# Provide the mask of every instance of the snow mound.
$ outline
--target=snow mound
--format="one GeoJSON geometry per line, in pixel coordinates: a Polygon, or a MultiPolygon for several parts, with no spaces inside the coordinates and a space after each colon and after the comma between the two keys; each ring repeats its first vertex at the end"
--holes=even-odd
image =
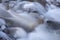
{"type": "Polygon", "coordinates": [[[49,20],[53,20],[54,21],[60,22],[60,9],[56,8],[57,9],[49,10],[45,15],[49,20]]]}

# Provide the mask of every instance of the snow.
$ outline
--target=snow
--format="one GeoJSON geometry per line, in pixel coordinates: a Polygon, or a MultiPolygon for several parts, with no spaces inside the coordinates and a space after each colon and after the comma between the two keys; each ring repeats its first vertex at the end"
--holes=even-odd
{"type": "Polygon", "coordinates": [[[23,10],[28,11],[32,11],[30,12],[36,11],[40,14],[44,14],[46,12],[43,6],[40,4],[36,2],[34,2],[32,3],[26,4],[23,6],[23,10]]]}
{"type": "Polygon", "coordinates": [[[11,14],[5,9],[0,8],[0,17],[5,18],[13,17],[12,16],[12,14],[11,14]]]}
{"type": "Polygon", "coordinates": [[[8,40],[12,40],[7,34],[1,31],[0,32],[0,38],[2,38],[8,40]]]}
{"type": "Polygon", "coordinates": [[[19,40],[27,40],[27,38],[18,38],[20,39],[16,39],[19,40]]]}
{"type": "Polygon", "coordinates": [[[6,24],[5,20],[4,20],[0,18],[0,26],[1,26],[6,24]]]}
{"type": "Polygon", "coordinates": [[[22,12],[27,12],[32,11],[30,12],[36,11],[40,14],[44,14],[46,11],[44,7],[40,4],[36,2],[35,2],[24,1],[20,2],[12,9],[19,13],[20,10],[20,14],[22,12]]]}
{"type": "Polygon", "coordinates": [[[60,33],[59,35],[55,33],[57,32],[56,31],[49,28],[46,27],[48,27],[46,23],[45,24],[41,24],[35,28],[35,31],[34,31],[30,33],[29,32],[28,39],[31,40],[59,40],[60,38],[59,37],[60,33]]]}
{"type": "MultiPolygon", "coordinates": [[[[0,9],[1,12],[0,12],[0,17],[5,18],[6,20],[12,21],[12,23],[14,23],[14,26],[28,26],[26,28],[33,29],[35,25],[35,26],[39,24],[39,22],[37,22],[38,20],[37,19],[26,13],[26,14],[22,13],[21,14],[14,14],[15,13],[9,12],[10,11],[2,10],[2,9],[0,9]],[[3,11],[5,12],[3,13],[3,11]]],[[[25,28],[25,27],[24,28],[25,28]]]]}
{"type": "MultiPolygon", "coordinates": [[[[17,1],[10,1],[9,7],[12,7],[8,10],[5,9],[5,6],[2,3],[0,4],[0,17],[2,17],[0,18],[0,38],[2,37],[3,39],[6,39],[6,40],[14,40],[8,34],[4,32],[5,28],[7,29],[8,32],[9,30],[11,31],[10,33],[12,33],[10,34],[11,36],[13,36],[16,40],[60,40],[60,29],[59,30],[55,30],[51,28],[51,26],[47,24],[47,21],[50,20],[55,22],[60,23],[60,8],[55,5],[51,3],[51,1],[54,2],[54,0],[46,0],[49,4],[47,4],[46,8],[44,8],[41,4],[38,3],[38,2],[21,1],[21,0],[17,0],[17,1]],[[4,26],[7,25],[6,21],[5,20],[7,20],[8,22],[12,22],[12,24],[10,26],[12,26],[12,27],[9,27],[9,29],[8,29],[8,27],[4,26]],[[42,20],[45,22],[43,24],[40,24],[40,22],[42,20]],[[2,20],[1,18],[3,18],[2,20]],[[47,9],[47,12],[46,9],[47,9]],[[51,4],[49,5],[49,4],[51,4]],[[12,31],[14,31],[12,32],[12,31]],[[12,35],[11,34],[12,34],[12,35]]],[[[57,2],[60,2],[60,0],[57,0],[57,2]]],[[[8,25],[9,26],[9,25],[8,25]]],[[[52,26],[53,27],[53,26],[52,26]]]]}
{"type": "Polygon", "coordinates": [[[9,8],[11,9],[16,5],[16,1],[10,1],[9,4],[9,8]]]}
{"type": "Polygon", "coordinates": [[[5,7],[1,2],[0,4],[0,8],[5,9],[5,7]]]}
{"type": "Polygon", "coordinates": [[[60,0],[57,0],[57,2],[60,2],[60,0]]]}
{"type": "Polygon", "coordinates": [[[51,20],[55,21],[60,22],[60,9],[59,8],[55,8],[57,9],[49,10],[45,15],[49,20],[51,20]]]}
{"type": "Polygon", "coordinates": [[[27,36],[27,34],[24,29],[17,27],[16,28],[16,32],[14,33],[14,37],[17,38],[26,38],[27,36]]]}
{"type": "Polygon", "coordinates": [[[13,9],[14,11],[18,13],[23,12],[22,8],[24,4],[27,4],[31,2],[27,1],[21,1],[23,2],[18,2],[13,9]]]}
{"type": "Polygon", "coordinates": [[[6,24],[5,20],[0,18],[0,30],[3,30],[7,27],[5,26],[6,24]]]}

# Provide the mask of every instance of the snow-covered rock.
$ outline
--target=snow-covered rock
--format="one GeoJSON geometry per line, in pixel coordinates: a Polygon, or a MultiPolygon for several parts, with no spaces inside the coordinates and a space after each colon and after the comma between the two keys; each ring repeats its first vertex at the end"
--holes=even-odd
{"type": "Polygon", "coordinates": [[[1,2],[0,4],[0,8],[5,9],[5,7],[1,2]]]}
{"type": "Polygon", "coordinates": [[[16,1],[10,1],[9,4],[9,9],[11,9],[16,5],[16,1]]]}
{"type": "Polygon", "coordinates": [[[56,8],[51,10],[49,10],[45,15],[45,19],[46,17],[45,21],[47,21],[48,25],[53,26],[52,27],[53,29],[58,30],[60,29],[60,23],[59,25],[60,21],[60,8],[56,8]],[[53,25],[51,25],[51,24],[52,24],[53,25]]]}
{"type": "Polygon", "coordinates": [[[15,39],[18,40],[29,40],[26,38],[18,38],[20,39],[15,39]]]}
{"type": "Polygon", "coordinates": [[[5,26],[6,24],[5,20],[0,18],[0,30],[3,30],[7,27],[5,26]]]}
{"type": "Polygon", "coordinates": [[[52,4],[48,5],[48,3],[46,8],[48,11],[53,9],[60,8],[52,4]]]}
{"type": "Polygon", "coordinates": [[[8,12],[6,12],[8,11],[2,8],[0,8],[0,17],[4,18],[2,17],[6,18],[12,17],[10,13],[8,12]],[[7,14],[7,15],[6,16],[6,14],[7,14]],[[8,16],[9,16],[10,17],[8,17],[8,16]]]}
{"type": "Polygon", "coordinates": [[[23,38],[27,37],[27,34],[25,30],[21,28],[17,27],[19,28],[16,28],[16,32],[14,33],[14,37],[17,38],[23,38]]]}
{"type": "MultiPolygon", "coordinates": [[[[38,33],[31,33],[29,37],[29,40],[57,40],[56,35],[52,33],[53,34],[50,33],[40,32],[38,33]]],[[[58,38],[58,40],[59,40],[59,39],[58,38]]]]}
{"type": "Polygon", "coordinates": [[[0,26],[5,25],[6,25],[5,19],[4,21],[1,17],[0,19],[0,26]]]}
{"type": "Polygon", "coordinates": [[[16,0],[17,3],[21,2],[23,0],[16,0]]]}
{"type": "Polygon", "coordinates": [[[12,40],[7,34],[1,31],[0,32],[0,38],[4,39],[5,40],[12,40]]]}
{"type": "Polygon", "coordinates": [[[24,4],[28,4],[32,2],[26,1],[21,1],[23,2],[18,2],[13,9],[14,11],[18,13],[23,12],[22,8],[24,4]]]}
{"type": "Polygon", "coordinates": [[[39,25],[37,28],[36,30],[35,28],[35,31],[29,34],[29,35],[28,39],[31,40],[59,40],[60,39],[58,35],[60,34],[56,34],[56,31],[49,29],[46,27],[50,27],[45,24],[41,24],[43,25],[39,25]]]}
{"type": "Polygon", "coordinates": [[[22,27],[29,30],[30,29],[30,30],[32,29],[40,23],[38,22],[39,21],[30,15],[26,13],[26,14],[23,13],[18,15],[18,14],[15,14],[2,9],[0,9],[1,12],[0,12],[0,17],[5,19],[13,23],[13,24],[11,24],[11,26],[19,26],[19,27],[22,27]],[[28,28],[30,28],[28,29],[28,28]]]}
{"type": "MultiPolygon", "coordinates": [[[[52,25],[48,25],[47,22],[47,21],[51,20],[49,21],[58,22],[56,24],[58,25],[59,22],[60,25],[60,9],[56,8],[57,9],[50,10],[45,14],[44,14],[46,18],[47,19],[48,19],[46,22],[46,23],[38,25],[33,32],[29,33],[28,38],[30,40],[59,40],[60,38],[60,34],[59,33],[60,29],[58,29],[56,30],[51,28],[51,27],[56,27],[54,26],[53,25],[52,23],[52,25]]],[[[58,27],[57,25],[56,28],[57,27],[58,27]]],[[[60,27],[60,26],[59,26],[59,27],[60,27]]]]}
{"type": "Polygon", "coordinates": [[[60,0],[45,0],[47,1],[47,5],[48,3],[51,7],[56,8],[54,7],[60,8],[60,0]]]}
{"type": "Polygon", "coordinates": [[[7,35],[9,31],[9,35],[10,35],[17,39],[22,38],[26,38],[27,37],[27,33],[26,32],[23,28],[17,27],[10,27],[5,29],[7,30],[4,32],[7,32],[7,35]]]}
{"type": "Polygon", "coordinates": [[[45,15],[45,17],[46,17],[50,20],[60,22],[60,8],[56,8],[56,9],[49,10],[45,15]]]}
{"type": "Polygon", "coordinates": [[[31,12],[36,11],[40,14],[44,14],[46,11],[44,7],[39,3],[35,2],[34,2],[27,4],[23,5],[23,10],[28,11],[26,12],[31,12]]]}
{"type": "Polygon", "coordinates": [[[16,11],[14,12],[19,12],[17,13],[22,12],[29,12],[30,11],[31,12],[36,11],[40,14],[44,14],[46,12],[45,8],[40,4],[41,3],[35,2],[24,1],[20,2],[12,9],[16,11]]]}
{"type": "Polygon", "coordinates": [[[60,0],[57,0],[57,2],[60,2],[60,0]]]}

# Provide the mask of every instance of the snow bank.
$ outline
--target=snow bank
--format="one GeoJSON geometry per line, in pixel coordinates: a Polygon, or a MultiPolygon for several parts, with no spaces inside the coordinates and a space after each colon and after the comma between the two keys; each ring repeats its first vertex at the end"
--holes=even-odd
{"type": "Polygon", "coordinates": [[[60,8],[55,8],[57,9],[49,10],[45,15],[49,20],[51,20],[55,21],[60,22],[60,8]]]}

